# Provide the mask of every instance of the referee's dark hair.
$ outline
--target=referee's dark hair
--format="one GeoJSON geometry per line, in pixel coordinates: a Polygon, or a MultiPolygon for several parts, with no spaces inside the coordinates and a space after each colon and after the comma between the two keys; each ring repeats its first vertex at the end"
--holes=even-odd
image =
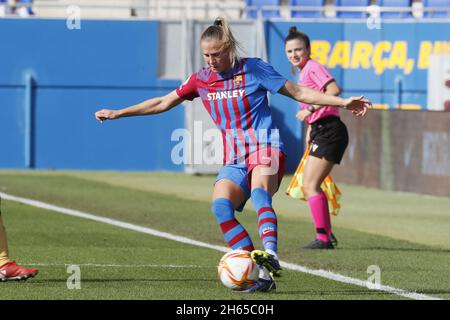
{"type": "Polygon", "coordinates": [[[303,41],[306,47],[306,48],[310,49],[310,40],[308,36],[305,33],[301,32],[298,31],[296,26],[292,26],[291,28],[290,26],[289,32],[286,38],[285,39],[285,44],[289,41],[296,39],[303,41]]]}

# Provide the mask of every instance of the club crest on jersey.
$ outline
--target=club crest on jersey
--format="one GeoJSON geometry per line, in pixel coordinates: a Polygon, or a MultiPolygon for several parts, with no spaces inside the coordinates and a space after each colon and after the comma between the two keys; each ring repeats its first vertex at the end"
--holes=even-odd
{"type": "Polygon", "coordinates": [[[233,77],[233,80],[232,80],[235,86],[240,86],[242,83],[242,75],[237,75],[233,77]]]}

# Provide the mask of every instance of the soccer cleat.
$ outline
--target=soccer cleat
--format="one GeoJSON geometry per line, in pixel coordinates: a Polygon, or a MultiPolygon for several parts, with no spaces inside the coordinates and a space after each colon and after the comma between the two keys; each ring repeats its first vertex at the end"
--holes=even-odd
{"type": "Polygon", "coordinates": [[[251,257],[254,262],[260,266],[262,266],[266,268],[272,276],[277,277],[281,276],[281,272],[280,272],[282,269],[280,265],[278,260],[275,257],[275,256],[264,251],[260,250],[253,250],[251,253],[251,257]]]}
{"type": "Polygon", "coordinates": [[[0,266],[0,282],[7,281],[11,281],[16,280],[14,281],[26,280],[37,275],[39,271],[36,269],[28,269],[22,266],[18,265],[17,265],[15,261],[10,261],[12,262],[7,263],[2,266],[0,266]]]}
{"type": "Polygon", "coordinates": [[[259,278],[257,282],[252,286],[244,290],[238,292],[247,293],[262,292],[266,292],[271,291],[276,289],[276,285],[274,280],[272,278],[268,280],[260,278],[259,278]]]}
{"type": "Polygon", "coordinates": [[[334,247],[337,247],[338,245],[338,241],[334,234],[332,232],[329,237],[330,239],[330,241],[334,247]]]}
{"type": "Polygon", "coordinates": [[[329,242],[325,242],[321,240],[315,239],[315,240],[306,245],[301,248],[306,249],[334,249],[334,247],[331,241],[329,242]]]}

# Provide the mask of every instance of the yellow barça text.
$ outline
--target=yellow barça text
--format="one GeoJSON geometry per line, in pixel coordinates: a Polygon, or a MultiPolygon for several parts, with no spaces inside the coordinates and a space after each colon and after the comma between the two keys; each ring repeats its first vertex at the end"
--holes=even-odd
{"type": "Polygon", "coordinates": [[[340,67],[344,69],[373,69],[376,75],[382,74],[386,69],[390,70],[401,69],[405,75],[409,75],[415,68],[420,69],[427,69],[428,67],[431,54],[450,54],[450,41],[424,41],[420,42],[419,48],[408,47],[408,41],[382,41],[374,43],[367,41],[338,41],[333,45],[327,41],[311,41],[312,58],[329,68],[333,68],[340,67]],[[417,57],[417,62],[412,58],[414,50],[418,50],[417,57]]]}

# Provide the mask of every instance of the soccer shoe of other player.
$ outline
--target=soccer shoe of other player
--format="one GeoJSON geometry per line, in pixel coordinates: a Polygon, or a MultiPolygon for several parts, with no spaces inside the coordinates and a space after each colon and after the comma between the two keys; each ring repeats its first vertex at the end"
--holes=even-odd
{"type": "Polygon", "coordinates": [[[304,249],[334,249],[334,247],[331,241],[329,242],[325,242],[321,240],[317,239],[314,240],[308,244],[302,247],[304,249]]]}
{"type": "Polygon", "coordinates": [[[251,253],[251,257],[254,262],[260,266],[264,267],[269,271],[271,275],[277,277],[281,276],[281,271],[282,269],[279,263],[278,259],[275,258],[275,256],[264,251],[260,250],[253,250],[251,253]]]}
{"type": "Polygon", "coordinates": [[[11,262],[5,264],[1,266],[0,267],[0,281],[8,281],[17,280],[15,281],[24,280],[33,277],[37,275],[39,271],[36,269],[28,269],[22,266],[18,265],[17,265],[15,261],[11,261],[11,262]]]}
{"type": "Polygon", "coordinates": [[[266,292],[271,291],[276,289],[276,285],[274,280],[271,278],[266,280],[266,279],[259,278],[257,282],[252,286],[244,290],[238,292],[247,293],[262,292],[266,292]]]}

